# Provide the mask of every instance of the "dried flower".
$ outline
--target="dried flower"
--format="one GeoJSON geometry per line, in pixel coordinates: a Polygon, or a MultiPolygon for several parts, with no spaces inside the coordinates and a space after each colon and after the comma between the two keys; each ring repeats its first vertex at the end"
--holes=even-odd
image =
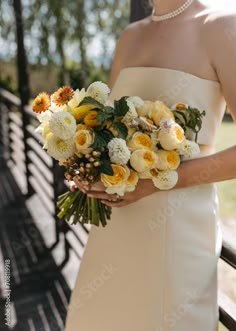
{"type": "Polygon", "coordinates": [[[65,86],[60,88],[51,96],[52,101],[58,106],[62,106],[67,104],[72,98],[74,94],[74,90],[70,87],[69,86],[65,86]]]}
{"type": "Polygon", "coordinates": [[[33,111],[36,113],[41,113],[47,111],[50,106],[50,99],[49,95],[45,92],[41,92],[34,100],[32,106],[33,111]]]}

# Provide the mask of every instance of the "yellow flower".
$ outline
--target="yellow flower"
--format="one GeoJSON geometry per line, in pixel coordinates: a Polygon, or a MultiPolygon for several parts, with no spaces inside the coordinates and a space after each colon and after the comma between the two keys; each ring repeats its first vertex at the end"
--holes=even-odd
{"type": "Polygon", "coordinates": [[[97,113],[98,115],[97,111],[91,111],[84,117],[84,121],[85,125],[89,126],[90,127],[96,127],[101,126],[101,123],[97,122],[97,113]]]}
{"type": "Polygon", "coordinates": [[[145,103],[139,108],[137,109],[136,110],[139,116],[144,116],[144,117],[148,116],[148,114],[153,108],[154,110],[155,105],[154,102],[147,100],[143,102],[145,103]]]}
{"type": "Polygon", "coordinates": [[[130,161],[131,166],[138,172],[140,173],[144,172],[149,169],[155,168],[157,161],[157,155],[152,151],[145,149],[140,149],[136,150],[131,154],[130,161]]]}
{"type": "Polygon", "coordinates": [[[46,92],[42,92],[35,98],[32,104],[32,108],[34,112],[39,113],[41,113],[47,111],[50,106],[50,98],[48,94],[46,92]]]}
{"type": "Polygon", "coordinates": [[[171,111],[163,102],[159,101],[155,101],[154,106],[149,112],[148,115],[150,119],[154,121],[155,124],[159,126],[162,119],[174,119],[174,115],[171,111]]]}
{"type": "Polygon", "coordinates": [[[139,132],[135,132],[128,143],[128,147],[133,151],[139,149],[146,149],[150,150],[154,148],[154,145],[151,139],[147,134],[139,132]]]}
{"type": "Polygon", "coordinates": [[[184,131],[181,126],[176,123],[174,123],[168,128],[163,127],[160,131],[158,135],[159,141],[164,150],[172,150],[178,148],[185,138],[184,131]]]}
{"type": "Polygon", "coordinates": [[[92,148],[90,147],[94,140],[94,136],[92,132],[86,129],[81,129],[76,132],[74,139],[77,151],[84,154],[90,153],[92,150],[92,148]]]}
{"type": "Polygon", "coordinates": [[[130,169],[130,174],[127,180],[126,185],[127,185],[126,187],[126,191],[129,192],[130,192],[134,191],[139,180],[139,177],[137,172],[132,169],[130,169]]]}
{"type": "Polygon", "coordinates": [[[87,129],[87,126],[83,124],[78,124],[76,127],[76,131],[78,131],[82,129],[87,129]]]}
{"type": "Polygon", "coordinates": [[[159,150],[156,152],[158,156],[157,167],[157,169],[162,170],[172,170],[177,169],[180,163],[180,158],[179,154],[175,151],[169,151],[159,150]]]}
{"type": "Polygon", "coordinates": [[[72,98],[74,94],[74,90],[69,86],[64,86],[60,88],[51,96],[52,101],[58,106],[66,105],[72,98]]]}
{"type": "Polygon", "coordinates": [[[129,176],[130,172],[127,166],[120,165],[116,164],[112,164],[113,174],[114,175],[111,175],[101,174],[101,180],[105,186],[106,187],[120,186],[126,182],[129,176]]]}
{"type": "Polygon", "coordinates": [[[93,105],[85,104],[87,105],[83,105],[72,109],[72,114],[77,121],[82,121],[87,114],[93,109],[94,109],[94,106],[93,105]]]}

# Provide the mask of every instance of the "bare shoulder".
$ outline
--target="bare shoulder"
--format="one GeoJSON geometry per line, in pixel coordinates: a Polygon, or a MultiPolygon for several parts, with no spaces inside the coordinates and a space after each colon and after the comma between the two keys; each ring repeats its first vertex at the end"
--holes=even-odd
{"type": "Polygon", "coordinates": [[[138,39],[145,26],[148,25],[148,18],[145,18],[145,19],[132,23],[126,26],[126,27],[122,32],[117,40],[113,57],[112,65],[110,75],[109,84],[107,84],[111,87],[113,86],[116,79],[120,71],[126,64],[126,63],[130,50],[133,50],[138,39]]]}
{"type": "Polygon", "coordinates": [[[232,37],[236,42],[236,4],[234,0],[230,0],[222,1],[217,5],[218,0],[214,5],[207,8],[207,13],[205,17],[204,23],[202,27],[203,36],[205,36],[206,41],[210,44],[214,43],[218,44],[222,42],[226,43],[232,41],[232,37]]]}

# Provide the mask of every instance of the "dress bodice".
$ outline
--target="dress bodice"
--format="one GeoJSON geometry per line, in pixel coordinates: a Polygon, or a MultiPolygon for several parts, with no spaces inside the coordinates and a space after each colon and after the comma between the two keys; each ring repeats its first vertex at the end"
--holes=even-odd
{"type": "Polygon", "coordinates": [[[200,144],[213,146],[215,142],[215,137],[223,117],[226,105],[222,92],[220,84],[216,81],[208,80],[199,77],[182,71],[153,67],[126,67],[121,70],[115,82],[110,95],[111,99],[118,99],[124,96],[138,96],[145,100],[149,100],[153,101],[158,99],[164,102],[170,107],[176,103],[185,103],[200,110],[206,110],[206,115],[203,119],[203,124],[198,136],[198,143],[200,144]]]}

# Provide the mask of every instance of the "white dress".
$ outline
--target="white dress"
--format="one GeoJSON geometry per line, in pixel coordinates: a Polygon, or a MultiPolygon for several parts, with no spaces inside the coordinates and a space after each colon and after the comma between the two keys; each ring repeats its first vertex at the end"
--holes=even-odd
{"type": "MultiPolygon", "coordinates": [[[[219,226],[217,196],[214,184],[210,184],[168,191],[158,192],[125,207],[113,209],[112,219],[105,228],[92,226],[88,241],[81,264],[76,284],[71,297],[66,324],[66,331],[218,331],[217,276],[217,264],[222,244],[221,231],[219,226]]],[[[207,145],[204,153],[209,154],[215,140],[215,136],[221,122],[225,107],[225,102],[218,82],[203,79],[181,71],[151,67],[128,67],[121,71],[114,85],[111,96],[114,100],[125,95],[138,95],[144,99],[153,100],[157,99],[165,101],[169,106],[177,102],[186,103],[207,112],[198,142],[207,145]]],[[[206,177],[220,165],[211,163],[199,176],[206,177]]]]}

